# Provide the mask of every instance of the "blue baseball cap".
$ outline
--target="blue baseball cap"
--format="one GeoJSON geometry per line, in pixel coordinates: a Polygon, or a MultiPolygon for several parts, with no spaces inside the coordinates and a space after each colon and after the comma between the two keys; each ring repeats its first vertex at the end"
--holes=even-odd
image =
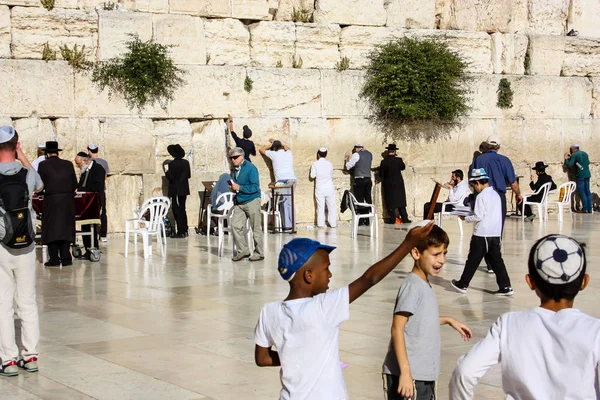
{"type": "Polygon", "coordinates": [[[278,270],[281,276],[284,280],[289,281],[293,278],[295,274],[318,249],[323,249],[329,253],[337,247],[324,245],[317,241],[306,238],[295,238],[283,246],[283,247],[279,255],[278,266],[278,270]]]}

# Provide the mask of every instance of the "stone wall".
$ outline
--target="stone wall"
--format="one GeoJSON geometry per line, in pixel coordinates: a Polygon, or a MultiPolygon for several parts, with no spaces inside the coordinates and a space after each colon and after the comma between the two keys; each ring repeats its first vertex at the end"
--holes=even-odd
{"type": "MultiPolygon", "coordinates": [[[[358,96],[364,77],[363,68],[373,47],[397,37],[443,38],[470,62],[473,111],[460,128],[447,132],[447,137],[431,143],[421,141],[397,143],[408,166],[405,176],[410,214],[419,214],[433,187],[430,178],[447,179],[451,169],[467,169],[473,152],[490,133],[501,137],[503,153],[512,159],[519,174],[527,181],[530,164],[544,159],[558,183],[567,179],[560,169],[562,154],[575,142],[580,144],[594,162],[593,173],[600,173],[600,88],[600,7],[596,0],[507,1],[479,0],[120,0],[118,10],[102,10],[103,0],[57,0],[55,10],[46,11],[37,0],[0,0],[0,123],[14,123],[31,158],[38,144],[56,138],[64,149],[63,158],[71,159],[89,143],[98,143],[114,174],[108,183],[109,231],[122,232],[123,222],[145,197],[164,184],[161,171],[168,143],[181,143],[193,167],[192,190],[201,190],[201,181],[214,179],[227,168],[224,117],[233,113],[237,132],[246,124],[252,128],[256,145],[267,144],[270,137],[279,138],[293,149],[298,185],[298,218],[301,223],[314,224],[313,185],[307,177],[317,149],[326,146],[335,167],[334,179],[339,195],[349,187],[349,177],[343,170],[343,154],[359,141],[374,153],[377,163],[388,139],[368,122],[368,107],[358,96]],[[42,47],[46,43],[56,51],[60,45],[84,46],[89,59],[105,60],[120,54],[129,34],[177,46],[172,49],[174,59],[186,72],[186,83],[165,110],[155,106],[140,113],[128,109],[120,99],[109,100],[107,93],[98,93],[87,76],[74,73],[65,61],[41,61],[42,47]],[[510,81],[515,94],[513,108],[504,111],[495,106],[499,79],[505,77],[510,81]],[[309,23],[292,22],[294,12],[301,10],[311,17],[309,23]],[[344,56],[350,60],[350,70],[339,72],[335,68],[344,56]],[[253,89],[248,93],[243,89],[246,76],[253,80],[253,89]],[[570,29],[578,30],[579,36],[565,36],[570,29]],[[302,69],[292,68],[301,58],[302,69]]],[[[272,179],[268,161],[259,156],[254,161],[259,168],[263,189],[272,179]]],[[[190,226],[197,223],[199,200],[195,193],[189,199],[190,226]]],[[[381,212],[380,187],[376,184],[375,198],[381,212]]],[[[598,180],[592,179],[593,191],[599,192],[598,180]]]]}

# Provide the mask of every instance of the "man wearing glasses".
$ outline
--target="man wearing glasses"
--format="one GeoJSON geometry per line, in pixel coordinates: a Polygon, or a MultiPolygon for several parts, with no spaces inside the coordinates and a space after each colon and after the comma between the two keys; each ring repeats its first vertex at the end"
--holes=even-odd
{"type": "Polygon", "coordinates": [[[229,157],[234,168],[231,173],[232,179],[229,186],[230,190],[236,193],[236,198],[231,225],[232,223],[233,238],[237,249],[237,253],[231,260],[235,262],[240,261],[247,257],[251,261],[259,261],[264,259],[263,244],[263,239],[260,208],[261,198],[261,194],[258,169],[244,158],[244,149],[236,147],[229,151],[229,157]],[[249,248],[244,232],[247,220],[249,220],[253,233],[253,238],[255,247],[254,254],[250,255],[249,248]]]}

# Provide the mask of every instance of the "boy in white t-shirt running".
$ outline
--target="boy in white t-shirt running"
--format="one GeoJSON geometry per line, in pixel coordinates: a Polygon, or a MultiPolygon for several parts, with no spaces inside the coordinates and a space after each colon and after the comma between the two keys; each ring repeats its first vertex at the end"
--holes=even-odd
{"type": "Polygon", "coordinates": [[[538,399],[600,399],[597,370],[600,360],[600,321],[573,308],[575,296],[588,285],[589,276],[586,272],[586,257],[582,246],[572,238],[561,235],[548,235],[537,241],[532,248],[529,255],[526,282],[541,300],[540,306],[526,311],[504,313],[492,326],[486,337],[478,343],[464,356],[459,359],[450,383],[450,399],[471,399],[477,382],[489,368],[500,362],[502,370],[502,387],[507,399],[531,400],[538,399]]]}
{"type": "Polygon", "coordinates": [[[415,246],[426,238],[434,225],[429,223],[426,227],[413,228],[399,247],[389,255],[372,266],[358,279],[346,286],[336,290],[327,291],[331,276],[329,254],[334,248],[306,238],[294,239],[285,245],[279,255],[278,271],[283,278],[290,283],[290,291],[285,300],[266,304],[262,309],[255,331],[255,361],[258,366],[281,366],[280,378],[282,386],[280,400],[344,400],[348,398],[339,360],[339,325],[349,318],[349,305],[392,271],[415,246]]]}

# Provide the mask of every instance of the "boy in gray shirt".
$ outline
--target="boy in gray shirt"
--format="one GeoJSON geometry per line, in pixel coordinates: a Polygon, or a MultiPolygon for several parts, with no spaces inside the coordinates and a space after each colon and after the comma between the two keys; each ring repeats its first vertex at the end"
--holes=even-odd
{"type": "Polygon", "coordinates": [[[430,400],[434,398],[435,384],[440,372],[440,326],[448,324],[458,331],[465,341],[469,341],[472,335],[471,330],[465,325],[450,317],[440,317],[435,293],[428,280],[429,276],[437,276],[445,263],[449,238],[445,231],[435,225],[429,236],[411,251],[414,262],[414,266],[399,290],[395,306],[392,328],[392,335],[387,354],[383,364],[384,391],[388,400],[396,400],[405,399],[430,400]]]}

